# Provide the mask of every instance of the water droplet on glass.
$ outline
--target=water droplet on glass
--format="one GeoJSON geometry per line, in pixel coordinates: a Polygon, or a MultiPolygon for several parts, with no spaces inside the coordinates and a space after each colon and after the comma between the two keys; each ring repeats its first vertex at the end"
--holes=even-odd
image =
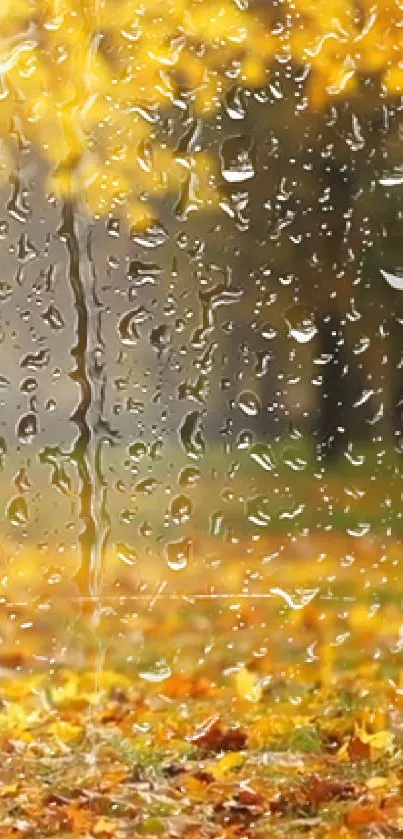
{"type": "Polygon", "coordinates": [[[155,222],[143,230],[132,229],[131,234],[131,238],[136,244],[148,249],[153,249],[159,247],[165,243],[168,237],[168,234],[163,225],[159,222],[155,222]]]}
{"type": "Polygon", "coordinates": [[[237,405],[243,413],[249,416],[256,416],[259,412],[261,407],[259,398],[254,392],[249,390],[245,390],[240,393],[237,398],[237,405]]]}
{"type": "Polygon", "coordinates": [[[147,446],[143,441],[139,441],[131,444],[128,449],[129,457],[134,460],[137,461],[141,460],[147,453],[147,446]]]}
{"type": "Polygon", "coordinates": [[[169,349],[172,339],[172,330],[167,325],[163,324],[154,328],[150,333],[150,342],[152,346],[156,351],[160,358],[166,350],[169,349]]]}
{"type": "Polygon", "coordinates": [[[187,455],[192,458],[198,458],[205,452],[205,441],[202,433],[200,412],[196,411],[188,413],[182,421],[179,428],[179,439],[187,455]]]}
{"type": "Polygon", "coordinates": [[[200,470],[194,467],[185,467],[179,474],[178,482],[180,486],[186,487],[190,487],[196,485],[199,481],[201,477],[200,470]]]}
{"type": "Polygon", "coordinates": [[[312,340],[318,332],[317,327],[314,322],[312,314],[308,312],[305,308],[298,304],[289,308],[284,314],[284,319],[289,329],[289,335],[299,343],[303,344],[312,340]]]}
{"type": "Polygon", "coordinates": [[[392,273],[387,271],[383,269],[379,269],[381,274],[388,284],[391,287],[396,290],[403,290],[403,269],[399,269],[392,273]]]}
{"type": "Polygon", "coordinates": [[[11,297],[13,291],[12,286],[8,283],[7,283],[3,281],[1,282],[0,283],[0,302],[4,302],[11,297]]]}
{"type": "Polygon", "coordinates": [[[159,683],[165,681],[171,677],[171,668],[168,663],[164,660],[158,660],[150,667],[146,670],[141,670],[139,673],[139,677],[143,680],[147,682],[154,683],[159,683]]]}
{"type": "Polygon", "coordinates": [[[48,365],[50,361],[50,352],[46,349],[37,351],[36,353],[30,353],[24,356],[19,365],[23,368],[27,368],[33,370],[38,370],[42,369],[48,365]]]}
{"type": "Polygon", "coordinates": [[[42,317],[45,322],[52,329],[56,331],[63,329],[64,325],[64,321],[62,316],[60,312],[54,305],[50,305],[42,315],[42,317]]]}
{"type": "Polygon", "coordinates": [[[28,512],[28,507],[27,502],[24,496],[16,496],[8,503],[6,511],[7,517],[9,521],[13,526],[18,527],[26,525],[29,517],[28,512]]]}
{"type": "Polygon", "coordinates": [[[140,337],[137,328],[137,323],[136,310],[131,310],[121,317],[118,323],[118,331],[121,342],[128,346],[134,346],[138,341],[140,337]]]}
{"type": "Polygon", "coordinates": [[[120,542],[115,545],[116,554],[119,560],[120,560],[127,565],[132,566],[138,561],[138,556],[135,550],[130,546],[122,542],[120,542]]]}
{"type": "Polygon", "coordinates": [[[177,495],[172,501],[170,510],[173,521],[177,524],[181,524],[189,520],[191,513],[192,509],[192,505],[191,501],[187,496],[183,495],[177,495]]]}
{"type": "Polygon", "coordinates": [[[184,538],[177,541],[173,541],[168,543],[165,548],[166,563],[171,570],[176,571],[180,571],[184,569],[188,566],[192,546],[192,542],[188,538],[184,538]]]}
{"type": "Polygon", "coordinates": [[[222,142],[220,150],[221,166],[221,171],[224,179],[229,183],[241,183],[252,179],[255,174],[255,156],[254,143],[252,139],[245,135],[240,135],[227,138],[222,142]]]}
{"type": "Polygon", "coordinates": [[[261,494],[250,497],[246,502],[246,515],[248,520],[253,524],[264,529],[269,526],[272,517],[270,509],[270,505],[268,497],[261,494]]]}
{"type": "Polygon", "coordinates": [[[273,452],[272,447],[268,444],[261,443],[257,443],[251,447],[250,452],[250,456],[252,460],[253,460],[266,471],[271,471],[275,466],[275,461],[273,452]]]}
{"type": "Polygon", "coordinates": [[[38,420],[36,414],[31,412],[22,416],[17,425],[17,436],[20,441],[25,444],[31,444],[34,440],[38,433],[38,420]]]}

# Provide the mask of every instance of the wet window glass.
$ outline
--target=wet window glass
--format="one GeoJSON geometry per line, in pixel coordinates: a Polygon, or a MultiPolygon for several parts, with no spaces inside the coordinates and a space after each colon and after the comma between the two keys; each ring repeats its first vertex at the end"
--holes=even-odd
{"type": "Polygon", "coordinates": [[[393,837],[403,832],[401,757],[402,733],[403,578],[401,574],[403,417],[403,4],[398,0],[40,0],[1,0],[0,25],[0,838],[42,837],[220,839],[393,837]]]}

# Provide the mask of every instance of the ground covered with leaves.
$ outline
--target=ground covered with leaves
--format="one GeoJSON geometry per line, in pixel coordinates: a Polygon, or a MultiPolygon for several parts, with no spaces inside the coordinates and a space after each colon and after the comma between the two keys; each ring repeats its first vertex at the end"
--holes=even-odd
{"type": "Polygon", "coordinates": [[[269,560],[270,573],[246,543],[227,555],[224,574],[208,577],[215,591],[206,592],[194,568],[191,595],[159,582],[147,595],[146,578],[134,593],[124,576],[119,579],[119,598],[107,592],[99,603],[79,605],[69,598],[53,602],[39,595],[29,604],[4,598],[0,614],[0,752],[0,837],[110,837],[163,836],[181,839],[262,839],[266,837],[378,837],[403,835],[403,701],[401,608],[403,593],[398,576],[399,543],[389,547],[386,575],[382,549],[373,541],[352,554],[348,545],[329,538],[326,557],[319,542],[311,544],[311,554],[269,560]],[[247,571],[250,584],[245,594],[241,584],[247,571]]]}

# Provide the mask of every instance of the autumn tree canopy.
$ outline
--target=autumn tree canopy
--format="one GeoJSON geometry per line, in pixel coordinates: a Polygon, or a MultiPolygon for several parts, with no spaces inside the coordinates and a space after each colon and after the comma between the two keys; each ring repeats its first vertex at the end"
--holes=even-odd
{"type": "Polygon", "coordinates": [[[154,197],[174,188],[185,193],[191,207],[215,205],[214,164],[200,142],[200,121],[219,109],[224,93],[232,88],[266,86],[275,65],[291,69],[297,79],[298,108],[321,107],[327,99],[357,90],[367,76],[377,74],[387,96],[403,91],[403,3],[399,0],[295,0],[257,2],[241,0],[112,0],[3,0],[0,12],[0,86],[1,166],[5,178],[13,167],[13,138],[38,150],[49,166],[48,188],[60,197],[78,195],[92,215],[121,211],[130,225],[146,223],[154,197]],[[169,130],[161,133],[161,116],[174,108],[186,115],[184,135],[177,146],[169,141],[169,130]]]}

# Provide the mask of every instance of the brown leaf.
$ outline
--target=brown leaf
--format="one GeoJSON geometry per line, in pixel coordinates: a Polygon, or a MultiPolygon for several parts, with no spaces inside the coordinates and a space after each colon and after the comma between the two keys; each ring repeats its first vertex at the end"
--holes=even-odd
{"type": "Polygon", "coordinates": [[[333,800],[344,800],[353,797],[356,791],[353,783],[346,781],[339,781],[326,778],[321,778],[317,776],[313,776],[304,784],[304,789],[306,793],[307,801],[315,807],[333,800]]]}
{"type": "Polygon", "coordinates": [[[354,761],[360,761],[369,760],[370,756],[370,744],[362,742],[360,738],[356,736],[351,738],[348,748],[349,756],[354,761]]]}
{"type": "Polygon", "coordinates": [[[218,752],[225,751],[239,751],[246,747],[247,739],[247,732],[239,726],[226,727],[217,715],[209,718],[198,727],[193,735],[188,738],[189,742],[196,744],[199,748],[210,751],[218,752]]]}
{"type": "Polygon", "coordinates": [[[326,778],[321,778],[317,776],[313,776],[306,778],[302,786],[292,789],[286,789],[277,794],[270,804],[270,809],[273,814],[284,815],[292,811],[297,810],[303,812],[311,812],[324,804],[337,800],[345,800],[353,797],[356,792],[354,785],[348,781],[339,781],[326,778]]]}

